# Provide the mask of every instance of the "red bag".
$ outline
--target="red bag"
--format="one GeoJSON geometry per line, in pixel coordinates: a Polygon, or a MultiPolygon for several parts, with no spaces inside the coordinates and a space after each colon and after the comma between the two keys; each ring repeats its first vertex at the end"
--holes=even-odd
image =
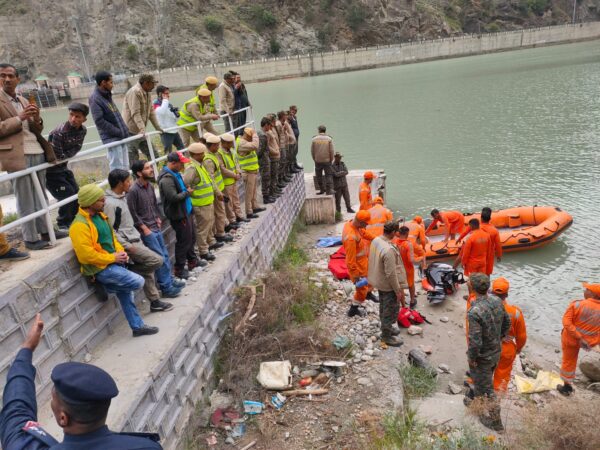
{"type": "Polygon", "coordinates": [[[350,279],[349,274],[345,259],[346,255],[345,250],[342,245],[335,253],[331,255],[330,260],[328,264],[329,269],[335,277],[339,280],[346,279],[350,279]]]}
{"type": "Polygon", "coordinates": [[[409,309],[410,308],[402,307],[399,312],[397,321],[399,326],[405,328],[409,328],[411,324],[421,324],[425,322],[424,318],[418,311],[409,309]]]}

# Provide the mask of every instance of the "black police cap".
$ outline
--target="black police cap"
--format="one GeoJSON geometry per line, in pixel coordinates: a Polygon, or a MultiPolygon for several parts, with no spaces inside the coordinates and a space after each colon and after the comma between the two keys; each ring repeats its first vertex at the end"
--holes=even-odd
{"type": "Polygon", "coordinates": [[[61,398],[68,402],[77,403],[81,403],[103,401],[109,400],[117,396],[119,392],[115,382],[111,376],[104,370],[93,365],[76,362],[67,362],[55,366],[52,372],[51,377],[55,388],[61,398]]]}

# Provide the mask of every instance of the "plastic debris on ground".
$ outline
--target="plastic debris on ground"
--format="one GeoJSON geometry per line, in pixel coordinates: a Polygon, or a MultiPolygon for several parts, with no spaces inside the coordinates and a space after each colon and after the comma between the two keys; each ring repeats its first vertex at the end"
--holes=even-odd
{"type": "Polygon", "coordinates": [[[290,361],[275,361],[271,362],[262,362],[257,377],[258,382],[266,389],[280,390],[288,388],[292,385],[291,365],[290,361]]]}
{"type": "Polygon", "coordinates": [[[334,236],[330,237],[323,237],[318,239],[316,246],[318,248],[324,248],[338,246],[342,244],[342,240],[341,236],[334,236]]]}
{"type": "Polygon", "coordinates": [[[338,349],[342,349],[347,348],[351,345],[351,341],[348,337],[344,336],[337,335],[333,340],[332,342],[334,346],[338,349]]]}
{"type": "Polygon", "coordinates": [[[282,408],[288,398],[283,395],[279,393],[278,393],[271,397],[271,404],[278,410],[282,408]]]}
{"type": "Polygon", "coordinates": [[[261,414],[266,406],[261,402],[253,401],[249,401],[245,400],[247,401],[243,401],[244,411],[245,414],[252,415],[261,414]]]}
{"type": "Polygon", "coordinates": [[[242,418],[241,413],[235,410],[231,409],[226,409],[218,408],[212,413],[210,421],[211,425],[216,428],[226,429],[230,429],[233,421],[242,418]]]}
{"type": "Polygon", "coordinates": [[[217,437],[215,433],[211,433],[206,439],[207,445],[210,446],[208,447],[217,445],[218,441],[217,442],[217,437]]]}
{"type": "Polygon", "coordinates": [[[515,375],[515,384],[519,393],[528,394],[547,391],[556,389],[557,386],[563,384],[563,382],[557,373],[539,370],[536,379],[534,380],[515,375]]]}

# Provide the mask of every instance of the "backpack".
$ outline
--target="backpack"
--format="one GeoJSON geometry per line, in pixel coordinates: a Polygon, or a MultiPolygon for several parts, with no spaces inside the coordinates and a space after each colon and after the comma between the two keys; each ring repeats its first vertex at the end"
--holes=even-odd
{"type": "Polygon", "coordinates": [[[409,309],[409,308],[404,307],[400,309],[397,320],[399,327],[409,328],[411,324],[421,324],[425,322],[425,317],[421,315],[418,311],[409,309]]]}

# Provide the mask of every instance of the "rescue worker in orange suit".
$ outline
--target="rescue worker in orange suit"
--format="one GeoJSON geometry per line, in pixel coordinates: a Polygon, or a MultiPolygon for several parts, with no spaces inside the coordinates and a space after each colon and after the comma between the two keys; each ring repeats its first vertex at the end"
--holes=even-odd
{"type": "Polygon", "coordinates": [[[525,322],[523,314],[520,308],[514,305],[509,304],[506,300],[508,296],[509,286],[509,281],[502,277],[494,280],[492,284],[492,293],[502,300],[506,311],[510,317],[511,325],[507,334],[502,341],[502,347],[500,359],[494,373],[494,390],[498,392],[506,392],[509,384],[514,361],[516,357],[521,351],[527,340],[527,334],[525,322]]]}
{"type": "Polygon", "coordinates": [[[375,174],[371,171],[366,171],[363,176],[363,181],[359,187],[359,199],[360,205],[359,210],[369,210],[373,205],[372,195],[371,190],[371,184],[374,178],[375,178],[375,174]]]}
{"type": "Polygon", "coordinates": [[[383,233],[383,228],[385,223],[393,220],[393,215],[392,211],[387,208],[383,205],[384,202],[381,196],[376,196],[373,200],[373,206],[369,210],[371,218],[369,224],[366,229],[375,236],[381,236],[383,233]]]}
{"type": "Polygon", "coordinates": [[[425,229],[422,217],[417,215],[413,218],[413,222],[406,223],[406,225],[409,229],[408,239],[413,245],[414,258],[415,262],[420,264],[421,268],[425,270],[426,264],[426,254],[425,245],[429,242],[425,234],[425,229]]]}
{"type": "Polygon", "coordinates": [[[400,251],[400,255],[405,269],[407,282],[410,296],[410,309],[414,309],[417,304],[415,289],[415,277],[414,264],[416,263],[414,255],[414,247],[412,243],[409,239],[409,228],[406,226],[402,226],[399,230],[398,235],[391,241],[397,246],[400,251]]]}
{"type": "Polygon", "coordinates": [[[461,262],[466,276],[475,272],[485,273],[487,266],[487,261],[488,255],[492,250],[492,245],[490,236],[484,231],[480,229],[479,220],[474,218],[469,221],[469,225],[472,231],[452,266],[456,269],[461,262]]]}
{"type": "Polygon", "coordinates": [[[445,233],[444,242],[454,239],[455,234],[460,234],[465,230],[464,217],[460,211],[440,211],[434,208],[430,213],[433,218],[433,220],[427,229],[426,234],[430,232],[440,222],[445,225],[445,233]]]}
{"type": "MultiPolygon", "coordinates": [[[[369,233],[366,229],[371,217],[369,211],[362,210],[357,212],[353,219],[345,223],[342,234],[342,241],[346,254],[345,259],[351,281],[355,284],[368,276],[368,262],[369,250],[371,242],[375,237],[369,233]]],[[[353,301],[348,311],[348,316],[352,317],[356,315],[365,315],[364,310],[359,309],[364,303],[369,293],[369,287],[366,283],[365,285],[356,287],[353,301]]]]}
{"type": "Polygon", "coordinates": [[[577,300],[570,303],[563,317],[563,328],[561,336],[562,350],[562,362],[560,374],[564,384],[557,386],[557,391],[566,396],[570,395],[573,391],[572,383],[575,377],[578,356],[580,348],[588,351],[600,344],[600,284],[593,284],[583,283],[584,291],[584,300],[577,300]]]}
{"type": "MultiPolygon", "coordinates": [[[[502,246],[499,232],[495,226],[490,223],[491,219],[492,211],[490,207],[483,207],[481,214],[481,221],[480,228],[488,234],[492,241],[492,251],[488,256],[486,271],[485,273],[489,276],[492,274],[494,266],[494,254],[496,257],[496,261],[500,263],[502,255],[502,246]]],[[[457,244],[459,244],[466,235],[471,231],[470,226],[457,238],[457,244]]]]}

